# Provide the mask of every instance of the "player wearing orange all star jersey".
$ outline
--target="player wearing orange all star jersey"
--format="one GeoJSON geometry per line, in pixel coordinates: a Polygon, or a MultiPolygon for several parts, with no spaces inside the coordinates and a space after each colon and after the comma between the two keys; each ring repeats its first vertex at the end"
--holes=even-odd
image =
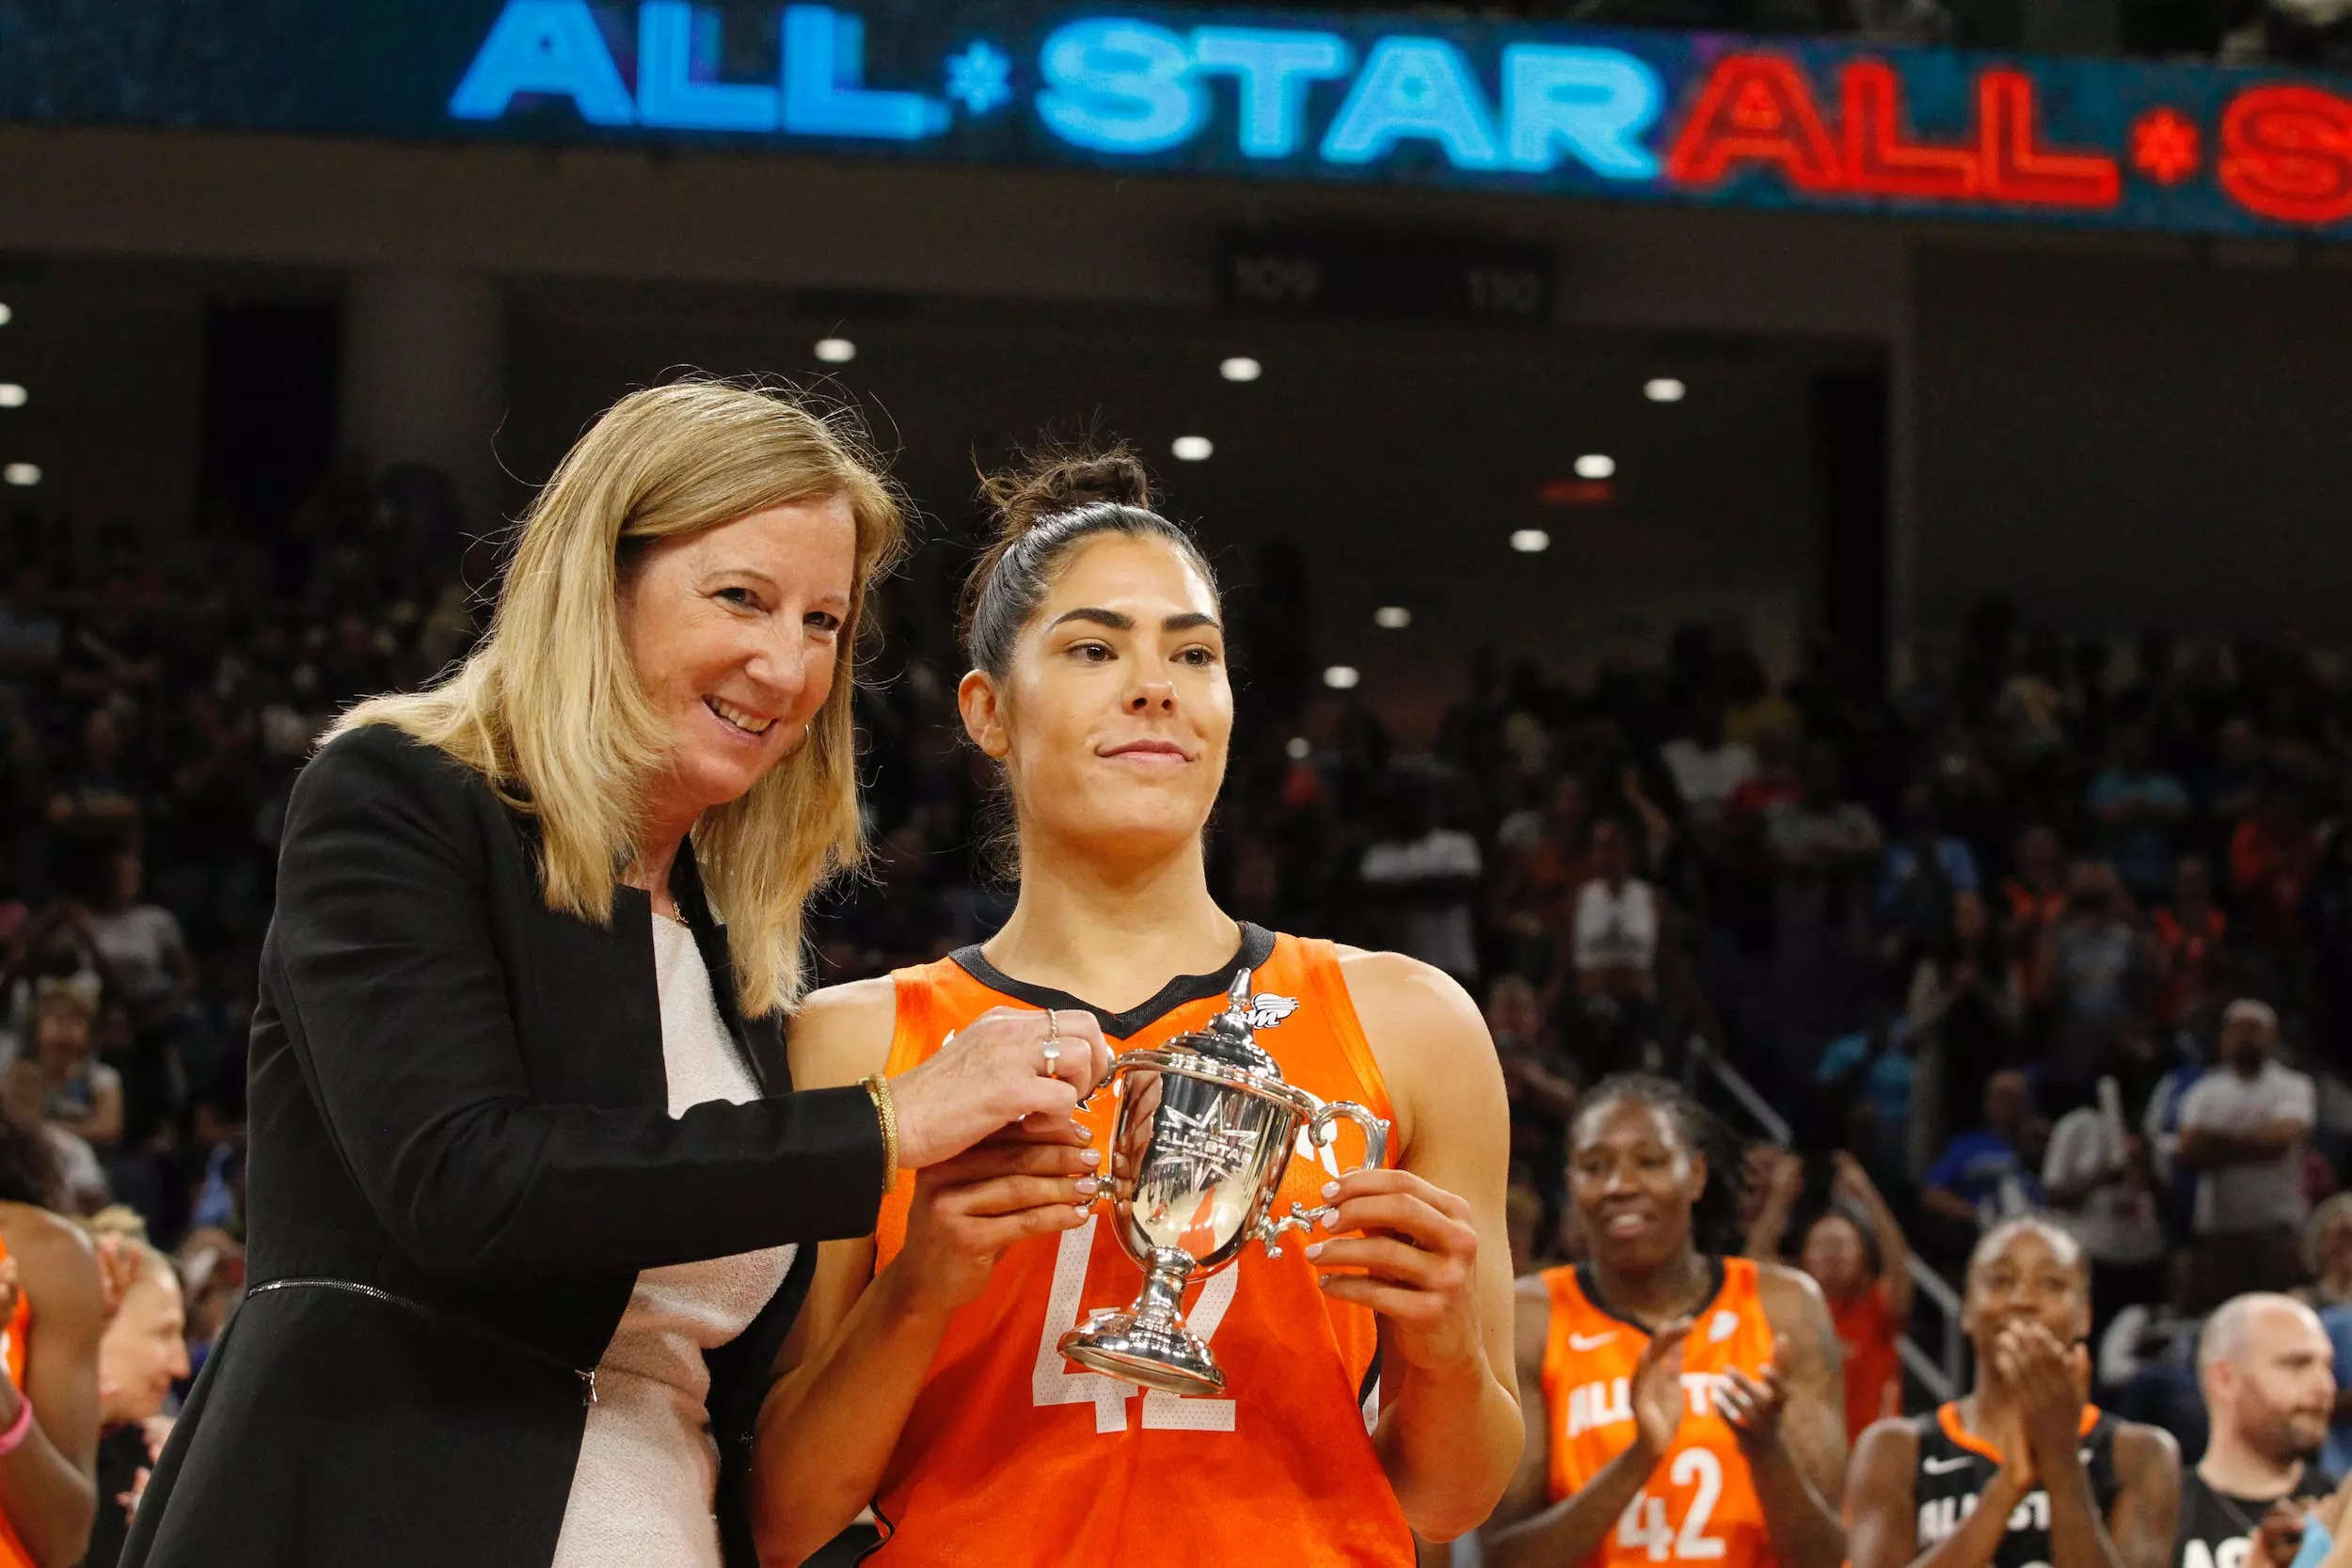
{"type": "MultiPolygon", "coordinates": [[[[1072,1560],[1142,1560],[1152,1546],[1136,1538],[1152,1520],[1190,1520],[1169,1545],[1200,1560],[1244,1561],[1264,1551],[1288,1562],[1408,1562],[1410,1533],[1367,1430],[1379,1371],[1376,1317],[1363,1307],[1328,1298],[1297,1244],[1270,1259],[1256,1247],[1186,1294],[1186,1320],[1207,1338],[1229,1381],[1222,1397],[1175,1399],[1070,1366],[1056,1347],[1093,1308],[1127,1307],[1141,1276],[1104,1222],[1090,1220],[1077,1228],[1017,1243],[999,1258],[982,1294],[954,1316],[885,1470],[873,1507],[890,1535],[877,1563],[950,1563],[999,1525],[1013,1497],[1025,1497],[1022,1524],[1059,1543],[1072,1560]],[[1300,1516],[1302,1488],[1313,1494],[1312,1516],[1300,1516]]],[[[1286,1082],[1392,1117],[1385,1085],[1363,1037],[1332,945],[1244,927],[1240,950],[1223,973],[1181,980],[1131,1014],[1099,1020],[1119,1050],[1147,1048],[1202,1026],[1222,1008],[1232,971],[1251,970],[1259,1043],[1276,1056],[1286,1082]]],[[[897,1016],[889,1071],[907,1069],[935,1051],[945,1035],[998,1006],[1083,1006],[999,974],[977,948],[895,976],[897,1016]]],[[[1345,1137],[1333,1149],[1294,1157],[1276,1199],[1276,1212],[1323,1205],[1322,1189],[1355,1154],[1345,1137]]],[[[886,1197],[876,1238],[876,1267],[886,1269],[904,1246],[912,1193],[905,1187],[886,1197]]],[[[1106,1093],[1079,1114],[1096,1148],[1106,1148],[1114,1109],[1106,1093]]]]}
{"type": "Polygon", "coordinates": [[[1728,1568],[1839,1568],[1845,1545],[1835,1509],[1846,1450],[1836,1343],[1817,1287],[1794,1270],[1704,1251],[1694,1227],[1720,1246],[1736,1227],[1738,1155],[1717,1123],[1672,1083],[1638,1075],[1606,1080],[1585,1101],[1570,1129],[1570,1194],[1593,1249],[1588,1263],[1543,1272],[1519,1281],[1517,1343],[1527,1437],[1518,1474],[1483,1538],[1489,1568],[1721,1564],[1728,1568]]]}
{"type": "Polygon", "coordinates": [[[1185,1293],[1183,1311],[1229,1378],[1216,1398],[1151,1396],[1063,1361],[1057,1343],[1087,1309],[1132,1303],[1142,1279],[1093,1211],[1112,1095],[1059,1124],[1020,1123],[893,1192],[871,1241],[827,1243],[761,1416],[753,1467],[755,1528],[763,1562],[800,1563],[871,1501],[888,1531],[872,1560],[885,1568],[970,1563],[1102,1561],[1140,1568],[1226,1562],[1406,1568],[1416,1533],[1442,1541],[1477,1526],[1501,1493],[1520,1443],[1504,1222],[1508,1105],[1484,1021],[1456,983],[1411,958],[1270,934],[1225,915],[1209,892],[1201,838],[1225,772],[1232,707],[1213,570],[1187,534],[1154,512],[1132,457],[1053,461],[993,489],[1005,527],[970,582],[961,706],[967,736],[1002,770],[1018,835],[1019,901],[1000,931],[946,961],[818,992],[793,1021],[794,1083],[807,1088],[911,1070],[947,1037],[1036,1022],[1131,1051],[1206,1024],[1242,968],[1251,971],[1257,1037],[1291,1082],[1325,1100],[1356,1100],[1392,1123],[1386,1167],[1355,1171],[1356,1138],[1291,1160],[1277,1201],[1327,1209],[1323,1228],[1268,1259],[1256,1245],[1185,1293]]]}

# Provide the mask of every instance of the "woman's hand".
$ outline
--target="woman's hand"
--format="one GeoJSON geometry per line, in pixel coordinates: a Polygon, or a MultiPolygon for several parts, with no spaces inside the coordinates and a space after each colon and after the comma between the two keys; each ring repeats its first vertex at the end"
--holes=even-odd
{"type": "Polygon", "coordinates": [[[1788,1389],[1786,1368],[1787,1354],[1785,1347],[1775,1350],[1774,1360],[1756,1378],[1736,1368],[1730,1369],[1714,1389],[1713,1403],[1718,1414],[1731,1426],[1741,1449],[1752,1456],[1767,1451],[1779,1438],[1781,1419],[1787,1406],[1788,1389]]]}
{"type": "Polygon", "coordinates": [[[1094,1195],[1099,1156],[1083,1131],[1066,1117],[1003,1132],[944,1162],[926,1166],[917,1174],[904,1246],[889,1271],[912,1301],[930,1310],[953,1311],[979,1296],[998,1256],[1019,1240],[1074,1228],[1085,1222],[1094,1195]]]}
{"type": "Polygon", "coordinates": [[[2066,1347],[2042,1323],[2029,1322],[2010,1323],[1997,1336],[1994,1355],[1996,1369],[2017,1396],[2036,1470],[2045,1477],[2079,1463],[2080,1421],[2088,1392],[2088,1355],[2081,1346],[2066,1347]]]}
{"type": "Polygon", "coordinates": [[[1051,1014],[1038,1009],[996,1007],[951,1036],[932,1057],[890,1082],[898,1123],[899,1166],[918,1170],[954,1157],[987,1137],[1025,1117],[1066,1123],[1073,1109],[1109,1072],[1112,1053],[1092,1013],[1069,1007],[1051,1014]],[[1049,1032],[1056,1057],[1047,1057],[1049,1032]]]}
{"type": "Polygon", "coordinates": [[[1475,1285],[1478,1239],[1471,1212],[1465,1200],[1399,1168],[1353,1171],[1324,1188],[1328,1208],[1319,1223],[1332,1230],[1364,1233],[1310,1244],[1306,1255],[1320,1270],[1326,1294],[1369,1307],[1388,1319],[1392,1347],[1408,1365],[1430,1372],[1486,1367],[1475,1285]]]}
{"type": "Polygon", "coordinates": [[[1687,1316],[1662,1326],[1642,1352],[1629,1381],[1629,1397],[1636,1426],[1636,1445],[1654,1465],[1673,1445],[1689,1405],[1681,1379],[1684,1345],[1695,1321],[1687,1316]]]}

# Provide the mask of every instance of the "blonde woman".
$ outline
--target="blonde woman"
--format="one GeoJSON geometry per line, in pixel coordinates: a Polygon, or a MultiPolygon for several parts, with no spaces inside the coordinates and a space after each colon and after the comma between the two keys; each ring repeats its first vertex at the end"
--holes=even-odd
{"type": "Polygon", "coordinates": [[[739,1497],[752,1427],[820,1240],[866,1235],[892,1183],[1030,1114],[1065,1117],[1108,1060],[1098,1032],[1065,1018],[1050,1053],[1041,1014],[980,1020],[931,1064],[835,1089],[793,1094],[779,1019],[798,992],[802,908],[813,886],[860,854],[850,700],[853,647],[871,584],[900,544],[895,497],[849,436],[782,395],[693,383],[637,392],[610,409],[564,460],[524,520],[486,641],[440,686],[361,704],[339,723],[293,792],[250,1048],[249,1294],[212,1353],[150,1481],[121,1561],[167,1568],[269,1563],[707,1568],[755,1562],[739,1497]]]}

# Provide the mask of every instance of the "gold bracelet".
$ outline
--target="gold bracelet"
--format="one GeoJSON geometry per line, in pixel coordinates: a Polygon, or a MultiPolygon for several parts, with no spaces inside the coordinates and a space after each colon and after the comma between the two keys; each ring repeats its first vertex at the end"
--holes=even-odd
{"type": "Polygon", "coordinates": [[[873,1074],[860,1081],[873,1101],[880,1122],[884,1145],[884,1166],[882,1191],[886,1195],[894,1188],[898,1170],[898,1137],[896,1112],[888,1080],[881,1074],[873,1074]]]}

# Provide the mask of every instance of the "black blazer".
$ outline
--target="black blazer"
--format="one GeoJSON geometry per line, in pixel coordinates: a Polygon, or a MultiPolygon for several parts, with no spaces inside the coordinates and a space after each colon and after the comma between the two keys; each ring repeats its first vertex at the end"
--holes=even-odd
{"type": "Polygon", "coordinates": [[[292,793],[250,1047],[249,1292],[206,1365],[145,1495],[122,1560],[127,1568],[424,1564],[521,1568],[551,1560],[580,1439],[589,1384],[642,1269],[803,1243],[786,1284],[746,1333],[711,1356],[710,1423],[722,1453],[719,1513],[730,1568],[753,1564],[743,1491],[753,1427],[772,1361],[806,1289],[816,1241],[868,1234],[879,1208],[883,1151],[874,1109],[861,1087],[792,1094],[778,1020],[739,1017],[723,934],[713,923],[689,849],[680,850],[673,888],[707,964],[720,1010],[768,1098],[668,1117],[647,894],[621,888],[609,929],[548,911],[540,892],[534,828],[462,765],[392,729],[373,726],[340,737],[310,761],[292,793]]]}

